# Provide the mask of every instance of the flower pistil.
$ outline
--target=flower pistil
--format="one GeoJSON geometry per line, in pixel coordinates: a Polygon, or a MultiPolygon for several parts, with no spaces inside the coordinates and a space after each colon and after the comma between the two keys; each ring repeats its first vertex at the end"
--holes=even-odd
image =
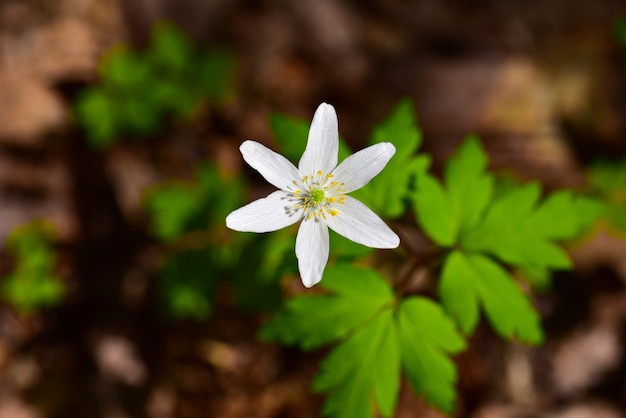
{"type": "Polygon", "coordinates": [[[294,190],[287,195],[291,205],[284,208],[290,216],[302,211],[304,221],[321,218],[325,220],[327,214],[334,217],[339,214],[338,205],[343,205],[345,202],[345,189],[343,189],[344,183],[336,181],[332,173],[324,174],[320,169],[313,175],[303,176],[299,181],[293,180],[294,190]]]}

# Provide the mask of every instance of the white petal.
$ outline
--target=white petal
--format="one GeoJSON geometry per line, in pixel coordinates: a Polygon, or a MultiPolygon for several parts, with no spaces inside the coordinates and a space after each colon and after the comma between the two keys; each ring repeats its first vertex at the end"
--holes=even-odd
{"type": "Polygon", "coordinates": [[[327,216],[326,222],[330,228],[347,238],[360,244],[375,248],[396,248],[399,244],[399,237],[372,211],[365,205],[356,199],[346,196],[345,204],[333,206],[340,212],[335,216],[327,216]]]}
{"type": "Polygon", "coordinates": [[[347,193],[359,189],[365,185],[383,169],[394,154],[396,150],[393,144],[387,142],[376,144],[368,147],[348,157],[333,171],[334,180],[344,183],[343,187],[347,193]]]}
{"type": "Polygon", "coordinates": [[[301,217],[301,212],[294,214],[293,212],[288,213],[287,209],[291,206],[287,199],[287,193],[281,190],[269,194],[266,198],[262,198],[252,202],[230,213],[226,218],[226,224],[228,228],[238,231],[245,232],[255,232],[260,233],[278,230],[293,224],[297,222],[301,217]]]}
{"type": "Polygon", "coordinates": [[[244,159],[249,165],[255,169],[271,184],[283,190],[291,190],[294,180],[299,180],[301,176],[297,169],[291,162],[281,155],[271,150],[258,142],[247,140],[240,146],[240,150],[244,159]]]}
{"type": "Polygon", "coordinates": [[[317,109],[313,118],[309,132],[307,146],[299,162],[298,168],[302,175],[306,175],[313,174],[320,170],[326,174],[330,173],[337,165],[338,153],[338,125],[337,116],[334,107],[323,102],[317,109]]]}
{"type": "Polygon", "coordinates": [[[309,288],[318,283],[322,278],[323,272],[329,256],[329,235],[327,226],[321,221],[315,219],[306,220],[301,223],[296,240],[296,255],[298,259],[298,266],[303,285],[309,288]]]}

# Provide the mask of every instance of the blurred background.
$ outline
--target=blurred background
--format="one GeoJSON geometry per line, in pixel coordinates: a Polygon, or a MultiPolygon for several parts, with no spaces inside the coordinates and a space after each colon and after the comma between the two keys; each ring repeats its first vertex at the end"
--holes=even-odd
{"type": "MultiPolygon", "coordinates": [[[[273,190],[240,157],[237,146],[248,137],[276,148],[269,122],[275,112],[309,121],[319,102],[329,102],[338,110],[340,133],[355,150],[364,147],[371,129],[404,97],[413,101],[423,134],[422,150],[433,155],[435,173],[466,134],[479,133],[491,157],[491,167],[523,179],[540,179],[547,188],[589,188],[590,168],[599,161],[615,161],[597,184],[618,183],[599,192],[610,194],[616,203],[616,219],[624,220],[626,173],[619,165],[626,154],[626,23],[626,3],[620,0],[480,1],[196,0],[1,0],[0,17],[0,418],[79,417],[92,418],[165,417],[319,417],[323,398],[308,389],[322,352],[305,353],[258,341],[256,331],[286,293],[300,292],[290,232],[253,236],[226,231],[224,218],[230,211],[273,190]]],[[[532,349],[500,340],[486,326],[470,339],[470,349],[459,356],[459,415],[480,418],[517,417],[626,417],[626,243],[623,232],[598,228],[595,235],[572,249],[577,269],[555,276],[553,288],[537,300],[549,338],[544,346],[532,349]]],[[[403,386],[396,417],[441,417],[403,386]]]]}

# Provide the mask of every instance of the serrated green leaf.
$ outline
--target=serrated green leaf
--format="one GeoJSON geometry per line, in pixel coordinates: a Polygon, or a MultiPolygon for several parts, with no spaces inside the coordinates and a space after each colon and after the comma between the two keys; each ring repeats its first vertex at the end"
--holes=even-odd
{"type": "Polygon", "coordinates": [[[412,102],[407,99],[402,99],[393,110],[390,115],[375,128],[370,138],[370,145],[382,142],[392,142],[396,148],[396,155],[403,157],[413,155],[418,148],[421,142],[421,133],[417,128],[415,117],[415,111],[412,102]]]}
{"type": "MultiPolygon", "coordinates": [[[[310,125],[306,120],[294,118],[290,116],[277,113],[270,114],[270,124],[274,137],[280,148],[282,153],[286,158],[295,163],[299,161],[306,147],[310,125]]],[[[338,161],[340,162],[353,153],[344,141],[340,136],[338,147],[338,161]]]]}
{"type": "Polygon", "coordinates": [[[389,303],[395,296],[387,281],[374,270],[366,267],[360,267],[344,264],[340,264],[328,267],[324,275],[324,280],[320,282],[320,286],[338,295],[352,299],[358,300],[377,305],[389,303]]]}
{"type": "Polygon", "coordinates": [[[556,240],[570,240],[575,238],[579,235],[595,221],[604,210],[603,204],[596,200],[580,196],[575,196],[570,190],[563,190],[550,194],[525,222],[525,228],[536,231],[545,239],[556,240]]]}
{"type": "Polygon", "coordinates": [[[457,332],[452,321],[447,317],[436,303],[425,298],[419,297],[411,297],[402,301],[397,311],[397,323],[403,366],[414,389],[417,393],[425,396],[427,402],[448,413],[453,413],[456,393],[454,386],[457,380],[457,375],[454,363],[449,359],[448,354],[456,354],[465,348],[465,343],[463,339],[457,332]]]}
{"type": "Polygon", "coordinates": [[[269,121],[275,139],[279,146],[282,154],[288,159],[293,162],[299,160],[305,149],[309,130],[309,123],[303,120],[294,118],[287,115],[276,113],[271,113],[269,121]]]}
{"type": "Polygon", "coordinates": [[[439,295],[443,304],[450,315],[457,323],[462,331],[466,334],[470,334],[475,328],[479,320],[479,299],[477,296],[478,292],[473,282],[473,276],[471,272],[466,269],[465,261],[463,257],[456,252],[452,252],[447,258],[443,266],[441,277],[439,283],[439,295]]]}
{"type": "Polygon", "coordinates": [[[396,148],[395,154],[378,176],[374,178],[363,188],[354,192],[353,196],[363,201],[375,211],[389,218],[395,218],[401,216],[405,211],[405,205],[413,180],[427,170],[430,160],[415,154],[421,142],[421,133],[417,126],[414,109],[412,103],[405,99],[396,106],[390,115],[375,128],[370,138],[369,145],[382,142],[391,142],[396,148]]]}
{"type": "Polygon", "coordinates": [[[482,219],[484,212],[491,200],[493,189],[493,177],[486,172],[488,158],[477,137],[469,136],[461,145],[455,154],[451,157],[446,166],[444,178],[453,215],[461,234],[474,228],[482,219]]]}
{"type": "Polygon", "coordinates": [[[400,351],[394,325],[392,309],[386,309],[352,334],[326,357],[320,365],[321,369],[314,382],[314,390],[322,392],[331,391],[324,405],[323,411],[324,415],[340,418],[367,418],[374,416],[374,403],[383,417],[391,416],[395,408],[400,382],[399,376],[400,366],[400,351]]]}
{"type": "Polygon", "coordinates": [[[497,197],[489,208],[482,223],[463,237],[461,244],[463,248],[473,251],[487,253],[515,266],[532,268],[567,269],[573,265],[567,253],[551,241],[573,239],[586,229],[603,211],[603,205],[591,199],[574,196],[570,191],[562,191],[551,194],[543,202],[539,203],[541,189],[538,183],[530,183],[511,190],[497,197]]]}
{"type": "Polygon", "coordinates": [[[372,253],[374,249],[357,243],[348,239],[329,229],[330,245],[330,255],[342,259],[354,259],[362,257],[372,253]]]}
{"type": "MultiPolygon", "coordinates": [[[[540,318],[525,295],[508,272],[487,257],[479,254],[454,251],[446,259],[443,271],[442,283],[447,282],[447,286],[454,286],[459,289],[465,287],[462,292],[465,297],[472,297],[474,306],[480,304],[483,308],[490,322],[498,334],[507,339],[517,338],[521,341],[531,344],[539,344],[543,339],[540,323],[540,318]]],[[[470,333],[476,325],[476,320],[466,320],[462,315],[468,313],[474,315],[475,307],[466,305],[458,306],[459,299],[450,293],[450,289],[441,292],[442,301],[446,309],[461,326],[464,332],[470,333]]]]}
{"type": "Polygon", "coordinates": [[[457,221],[454,216],[448,195],[439,182],[433,177],[429,175],[423,175],[419,177],[416,190],[413,194],[413,203],[416,213],[417,221],[427,235],[435,242],[443,247],[447,247],[452,245],[456,242],[457,221]]]}
{"type": "Polygon", "coordinates": [[[285,310],[278,313],[260,332],[261,338],[273,340],[277,339],[289,345],[298,344],[304,349],[314,348],[338,339],[388,305],[393,302],[394,295],[388,283],[373,270],[346,265],[328,266],[320,286],[332,292],[332,295],[322,295],[302,296],[291,299],[287,302],[285,310]]]}

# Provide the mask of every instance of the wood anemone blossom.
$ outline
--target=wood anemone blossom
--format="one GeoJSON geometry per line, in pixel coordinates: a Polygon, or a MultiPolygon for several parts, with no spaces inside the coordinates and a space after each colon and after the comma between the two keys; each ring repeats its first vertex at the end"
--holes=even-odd
{"type": "Polygon", "coordinates": [[[335,109],[330,104],[322,103],[316,111],[309,131],[307,146],[300,160],[297,168],[283,156],[254,141],[248,140],[241,145],[240,150],[245,161],[279,190],[238,209],[229,214],[226,219],[227,226],[236,231],[261,233],[278,230],[301,221],[296,240],[296,253],[300,275],[303,283],[307,288],[320,282],[329,254],[329,237],[328,228],[353,241],[374,248],[396,248],[399,244],[399,237],[372,211],[365,205],[347,194],[364,186],[383,169],[395,152],[395,147],[390,143],[379,143],[366,148],[350,156],[338,165],[338,124],[335,109]]]}

